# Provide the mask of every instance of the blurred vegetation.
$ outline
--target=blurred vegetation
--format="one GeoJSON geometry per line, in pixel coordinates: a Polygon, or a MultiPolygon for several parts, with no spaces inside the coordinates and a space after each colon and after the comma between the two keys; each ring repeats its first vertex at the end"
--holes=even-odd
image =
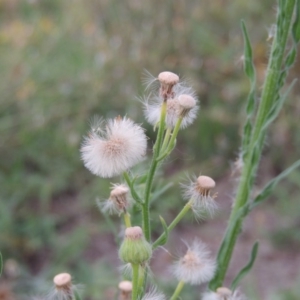
{"type": "MultiPolygon", "coordinates": [[[[83,167],[78,150],[83,136],[88,128],[88,120],[95,114],[107,117],[125,115],[143,124],[142,106],[137,97],[143,95],[142,74],[144,69],[156,74],[165,69],[181,74],[196,90],[201,102],[201,111],[196,123],[180,135],[178,148],[173,155],[173,161],[165,165],[163,174],[176,182],[183,177],[183,171],[208,173],[220,180],[230,173],[230,163],[237,158],[241,126],[244,118],[243,109],[249,84],[242,71],[243,44],[239,19],[245,19],[254,47],[254,54],[259,80],[263,79],[269,43],[266,39],[274,18],[276,1],[251,1],[235,0],[189,1],[87,0],[0,0],[0,180],[0,248],[5,259],[11,258],[18,263],[17,279],[11,281],[15,293],[37,294],[47,289],[52,276],[66,268],[75,274],[75,280],[89,287],[86,293],[92,297],[103,291],[108,299],[115,292],[108,287],[115,285],[114,272],[106,260],[107,254],[118,264],[117,257],[108,252],[115,247],[114,239],[109,233],[112,222],[106,222],[97,210],[94,201],[97,196],[106,197],[110,180],[98,180],[83,167]]],[[[298,86],[270,132],[264,158],[263,169],[258,177],[261,182],[279,173],[299,156],[300,137],[299,132],[300,99],[298,86]]],[[[271,203],[281,220],[270,238],[279,245],[292,243],[300,246],[299,232],[294,229],[299,223],[299,190],[300,174],[298,171],[281,187],[271,203]]],[[[176,212],[182,200],[169,192],[159,207],[160,211],[167,209],[170,216],[176,212]]],[[[149,145],[154,137],[152,128],[145,123],[150,140],[149,145]]],[[[300,69],[299,62],[290,77],[294,77],[300,69]]],[[[281,299],[295,299],[290,291],[287,297],[281,299]]]]}

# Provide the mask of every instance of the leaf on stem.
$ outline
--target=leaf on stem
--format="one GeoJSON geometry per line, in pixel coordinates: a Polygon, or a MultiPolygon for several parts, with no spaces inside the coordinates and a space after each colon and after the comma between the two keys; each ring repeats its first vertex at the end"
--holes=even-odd
{"type": "Polygon", "coordinates": [[[260,203],[267,199],[270,195],[277,184],[283,179],[287,176],[293,171],[297,168],[300,167],[300,160],[299,160],[294,163],[287,169],[281,173],[276,177],[270,181],[256,197],[251,205],[251,209],[252,209],[260,203]]]}
{"type": "Polygon", "coordinates": [[[164,184],[162,188],[157,190],[157,191],[152,194],[152,204],[155,201],[161,196],[174,185],[171,181],[170,183],[166,184],[164,184]]]}
{"type": "Polygon", "coordinates": [[[247,30],[245,24],[246,23],[242,20],[241,24],[242,28],[243,35],[244,41],[244,70],[246,74],[249,78],[251,82],[251,83],[255,81],[255,70],[253,62],[252,51],[252,49],[250,41],[247,30]]]}
{"type": "Polygon", "coordinates": [[[292,31],[294,42],[297,44],[300,40],[300,1],[298,0],[296,4],[296,16],[292,27],[292,31]]]}
{"type": "Polygon", "coordinates": [[[252,125],[251,118],[253,113],[255,109],[255,98],[256,78],[256,74],[254,65],[253,60],[252,49],[251,44],[246,27],[243,20],[241,23],[244,41],[244,69],[245,73],[249,79],[251,85],[249,93],[247,99],[246,110],[247,116],[247,120],[244,126],[243,131],[243,138],[242,145],[243,159],[245,160],[247,154],[251,136],[252,132],[252,125]]]}
{"type": "Polygon", "coordinates": [[[255,261],[258,251],[259,243],[257,242],[256,241],[252,248],[250,259],[248,263],[238,274],[233,281],[231,286],[231,290],[234,291],[243,277],[251,270],[255,261]]]}
{"type": "Polygon", "coordinates": [[[3,266],[3,264],[2,255],[0,251],[0,275],[1,277],[3,266]]]}
{"type": "Polygon", "coordinates": [[[164,230],[165,235],[164,236],[162,240],[161,238],[161,240],[157,246],[161,246],[165,244],[166,244],[166,243],[168,239],[169,234],[168,227],[165,221],[162,216],[159,216],[160,220],[164,230]]]}
{"type": "Polygon", "coordinates": [[[74,300],[81,300],[81,298],[78,292],[78,291],[75,290],[74,293],[74,300]]]}
{"type": "Polygon", "coordinates": [[[266,130],[269,125],[276,119],[279,114],[286,99],[290,92],[294,86],[297,80],[298,79],[294,79],[284,94],[275,102],[273,106],[269,112],[264,125],[263,126],[262,130],[266,130]]]}

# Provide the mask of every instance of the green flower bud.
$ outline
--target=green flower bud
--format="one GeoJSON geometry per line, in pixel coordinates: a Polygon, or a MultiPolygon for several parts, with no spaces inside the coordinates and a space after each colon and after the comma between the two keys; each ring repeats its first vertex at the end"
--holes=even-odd
{"type": "Polygon", "coordinates": [[[122,261],[128,263],[137,264],[141,264],[149,260],[152,254],[152,250],[151,246],[145,239],[141,228],[137,226],[133,227],[130,227],[125,230],[125,238],[123,242],[119,251],[119,256],[122,261]]]}

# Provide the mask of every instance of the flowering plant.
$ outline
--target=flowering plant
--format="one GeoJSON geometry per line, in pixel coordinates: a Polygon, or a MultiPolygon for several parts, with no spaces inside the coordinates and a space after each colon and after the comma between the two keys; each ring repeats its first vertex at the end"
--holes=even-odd
{"type": "MultiPolygon", "coordinates": [[[[124,238],[119,250],[119,256],[127,271],[126,280],[119,283],[119,300],[162,300],[167,298],[154,287],[149,289],[148,282],[151,267],[150,263],[153,252],[160,246],[166,244],[170,233],[183,217],[190,211],[198,217],[213,216],[217,208],[216,196],[212,191],[216,186],[215,181],[206,174],[193,179],[184,188],[184,197],[188,201],[169,225],[160,217],[164,232],[154,241],[151,230],[151,203],[153,192],[153,183],[157,170],[163,161],[167,159],[176,145],[176,140],[180,130],[192,124],[199,109],[199,102],[193,89],[180,79],[178,75],[165,71],[154,77],[149,77],[147,83],[150,93],[144,100],[144,112],[147,121],[153,125],[157,133],[150,165],[145,175],[135,174],[132,168],[146,157],[147,138],[142,127],[126,117],[119,117],[105,121],[96,119],[92,124],[90,133],[85,138],[81,148],[81,153],[84,164],[93,174],[104,178],[122,175],[123,182],[113,184],[109,198],[103,202],[99,201],[99,206],[104,213],[112,213],[123,217],[125,226],[124,238]],[[141,214],[141,224],[131,224],[132,205],[138,207],[141,214]]],[[[243,277],[252,267],[258,251],[258,243],[254,244],[249,261],[236,276],[229,288],[223,286],[224,281],[236,241],[241,230],[244,219],[255,207],[269,196],[274,186],[283,178],[300,165],[299,161],[270,181],[260,193],[254,198],[251,193],[265,140],[267,129],[279,113],[285,99],[292,86],[282,95],[280,91],[285,81],[289,69],[295,61],[297,43],[300,39],[300,1],[292,0],[279,0],[276,25],[270,56],[260,101],[257,96],[256,79],[251,46],[245,24],[242,24],[245,45],[244,60],[245,72],[250,81],[251,85],[246,107],[247,116],[243,132],[241,150],[239,158],[240,177],[227,228],[216,259],[212,258],[206,245],[198,239],[187,245],[186,253],[174,263],[171,269],[178,284],[170,299],[177,299],[186,284],[195,285],[207,282],[208,286],[201,298],[205,300],[236,300],[244,298],[236,288],[243,277]],[[286,55],[285,51],[291,26],[293,45],[286,55]]],[[[72,288],[71,277],[65,274],[53,280],[61,295],[66,291],[67,299],[80,298],[76,290],[72,288]],[[68,279],[65,284],[57,279],[68,279]]]]}

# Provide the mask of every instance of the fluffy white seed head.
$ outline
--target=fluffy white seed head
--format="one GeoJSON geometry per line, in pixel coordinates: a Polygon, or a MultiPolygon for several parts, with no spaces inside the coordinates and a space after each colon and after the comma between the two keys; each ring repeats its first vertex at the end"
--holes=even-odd
{"type": "Polygon", "coordinates": [[[207,292],[203,294],[202,300],[246,300],[245,296],[241,294],[238,290],[236,290],[233,292],[229,289],[225,287],[221,287],[217,288],[216,292],[207,292]]]}
{"type": "Polygon", "coordinates": [[[110,214],[117,214],[119,215],[125,212],[129,208],[131,204],[131,200],[128,195],[129,193],[129,189],[126,185],[122,184],[114,184],[111,190],[109,199],[108,199],[103,202],[97,201],[99,207],[102,211],[104,213],[108,212],[110,214]]]}
{"type": "Polygon", "coordinates": [[[183,281],[193,285],[200,284],[204,282],[208,282],[214,275],[216,267],[215,263],[210,257],[210,253],[207,248],[203,243],[196,239],[192,244],[192,245],[188,247],[187,251],[184,256],[177,261],[174,265],[172,270],[175,276],[179,281],[183,281]]]}
{"type": "Polygon", "coordinates": [[[54,285],[54,289],[45,297],[48,300],[72,300],[74,295],[74,291],[78,288],[72,284],[72,279],[70,274],[66,273],[62,273],[57,275],[53,278],[54,285]]]}
{"type": "Polygon", "coordinates": [[[143,296],[142,300],[166,300],[166,298],[164,294],[159,292],[154,288],[153,287],[150,291],[143,296]]]}
{"type": "Polygon", "coordinates": [[[101,128],[97,127],[97,131],[93,130],[85,139],[81,148],[81,155],[85,165],[92,173],[101,177],[112,177],[120,174],[141,161],[145,156],[147,145],[147,139],[143,129],[125,116],[124,118],[119,117],[117,118],[108,120],[104,129],[102,124],[101,128]]]}
{"type": "MultiPolygon", "coordinates": [[[[193,90],[189,87],[183,85],[179,85],[174,87],[174,94],[172,98],[167,98],[167,110],[165,123],[168,128],[173,129],[178,121],[179,117],[182,117],[181,128],[185,128],[193,123],[197,115],[198,107],[197,103],[198,101],[193,90]]],[[[158,123],[160,119],[162,100],[161,96],[152,96],[147,98],[144,102],[144,114],[148,122],[154,126],[158,123]]]]}
{"type": "Polygon", "coordinates": [[[216,186],[215,181],[211,178],[207,176],[199,176],[198,178],[194,178],[188,185],[182,185],[184,192],[184,196],[186,200],[194,199],[193,200],[192,208],[195,213],[202,215],[206,211],[211,217],[217,209],[217,204],[215,200],[217,194],[211,195],[211,190],[216,186]]]}

